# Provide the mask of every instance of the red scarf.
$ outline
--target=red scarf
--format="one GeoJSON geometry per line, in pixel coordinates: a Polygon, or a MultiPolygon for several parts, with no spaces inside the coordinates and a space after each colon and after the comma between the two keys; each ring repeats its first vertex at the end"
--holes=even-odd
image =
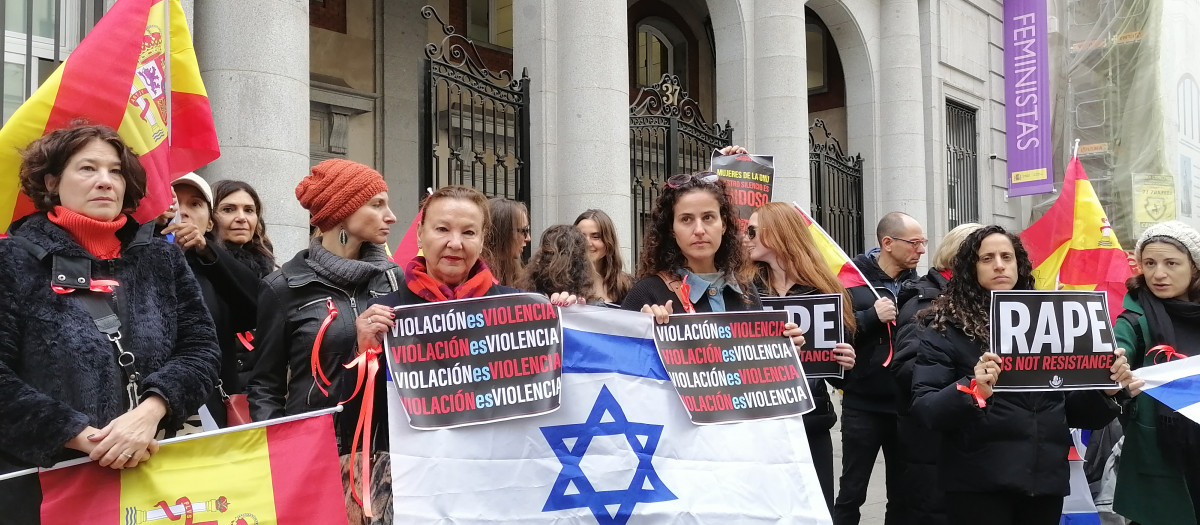
{"type": "Polygon", "coordinates": [[[411,260],[405,268],[406,284],[411,291],[423,299],[434,302],[456,299],[483,297],[493,285],[493,274],[481,258],[470,271],[466,280],[452,289],[447,285],[434,278],[427,273],[426,260],[423,256],[417,256],[411,260]]]}
{"type": "Polygon", "coordinates": [[[111,221],[100,221],[86,216],[61,206],[57,206],[48,213],[48,219],[68,232],[76,242],[88,252],[100,259],[114,259],[120,257],[121,243],[114,233],[126,224],[127,216],[123,214],[111,221]]]}
{"type": "Polygon", "coordinates": [[[950,269],[944,269],[937,272],[948,280],[952,279],[952,270],[950,269]]]}

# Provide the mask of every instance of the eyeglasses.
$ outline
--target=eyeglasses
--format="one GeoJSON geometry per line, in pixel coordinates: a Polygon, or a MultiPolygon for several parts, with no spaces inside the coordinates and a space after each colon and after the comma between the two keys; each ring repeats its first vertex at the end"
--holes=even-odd
{"type": "Polygon", "coordinates": [[[524,236],[530,235],[531,231],[531,227],[523,227],[525,228],[520,228],[516,229],[516,233],[517,233],[524,236]]]}
{"type": "Polygon", "coordinates": [[[928,246],[928,239],[911,240],[897,237],[893,236],[887,236],[894,240],[903,242],[915,248],[923,248],[928,246]]]}
{"type": "Polygon", "coordinates": [[[745,230],[745,235],[749,240],[753,240],[757,237],[758,233],[758,227],[752,225],[747,227],[745,230]]]}
{"type": "Polygon", "coordinates": [[[715,184],[719,178],[717,173],[709,171],[704,172],[690,173],[685,173],[677,174],[667,179],[666,183],[668,187],[675,189],[679,188],[693,182],[700,184],[715,184]]]}

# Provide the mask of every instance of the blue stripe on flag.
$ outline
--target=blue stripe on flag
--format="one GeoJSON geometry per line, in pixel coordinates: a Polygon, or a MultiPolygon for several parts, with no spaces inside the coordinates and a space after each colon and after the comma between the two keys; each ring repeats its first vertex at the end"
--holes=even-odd
{"type": "Polygon", "coordinates": [[[1062,514],[1060,520],[1059,525],[1102,525],[1098,513],[1069,513],[1067,514],[1062,514]]]}
{"type": "Polygon", "coordinates": [[[659,380],[667,380],[668,376],[655,348],[653,341],[649,339],[606,334],[563,328],[564,340],[563,373],[615,373],[659,380]]]}
{"type": "Polygon", "coordinates": [[[1200,376],[1194,375],[1172,380],[1156,387],[1144,391],[1164,404],[1177,411],[1200,402],[1200,376]]]}

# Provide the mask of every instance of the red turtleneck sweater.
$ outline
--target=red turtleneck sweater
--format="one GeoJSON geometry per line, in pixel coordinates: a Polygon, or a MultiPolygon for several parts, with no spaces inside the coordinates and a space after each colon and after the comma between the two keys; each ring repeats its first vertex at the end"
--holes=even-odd
{"type": "Polygon", "coordinates": [[[119,257],[121,249],[120,241],[114,233],[126,224],[127,216],[122,214],[112,221],[99,221],[86,216],[61,206],[57,206],[48,215],[49,220],[63,228],[88,252],[101,259],[113,259],[119,257]]]}

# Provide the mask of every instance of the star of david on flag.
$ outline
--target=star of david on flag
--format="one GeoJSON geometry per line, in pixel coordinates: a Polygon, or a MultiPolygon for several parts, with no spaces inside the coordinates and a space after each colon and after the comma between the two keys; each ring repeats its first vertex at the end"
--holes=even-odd
{"type": "Polygon", "coordinates": [[[395,523],[413,524],[621,524],[831,524],[812,462],[801,417],[703,426],[691,424],[658,356],[652,340],[653,319],[645,314],[582,306],[562,308],[563,338],[562,404],[556,412],[539,416],[452,429],[422,431],[409,428],[393,386],[388,397],[395,523]]]}
{"type": "Polygon", "coordinates": [[[562,463],[562,469],[542,510],[549,511],[586,507],[590,509],[599,524],[626,524],[637,503],[678,499],[664,484],[654,469],[652,460],[664,426],[629,422],[619,404],[606,385],[601,391],[587,420],[583,423],[543,427],[541,431],[562,463]],[[597,491],[580,467],[594,436],[624,436],[638,459],[637,467],[629,486],[622,490],[597,491]]]}

